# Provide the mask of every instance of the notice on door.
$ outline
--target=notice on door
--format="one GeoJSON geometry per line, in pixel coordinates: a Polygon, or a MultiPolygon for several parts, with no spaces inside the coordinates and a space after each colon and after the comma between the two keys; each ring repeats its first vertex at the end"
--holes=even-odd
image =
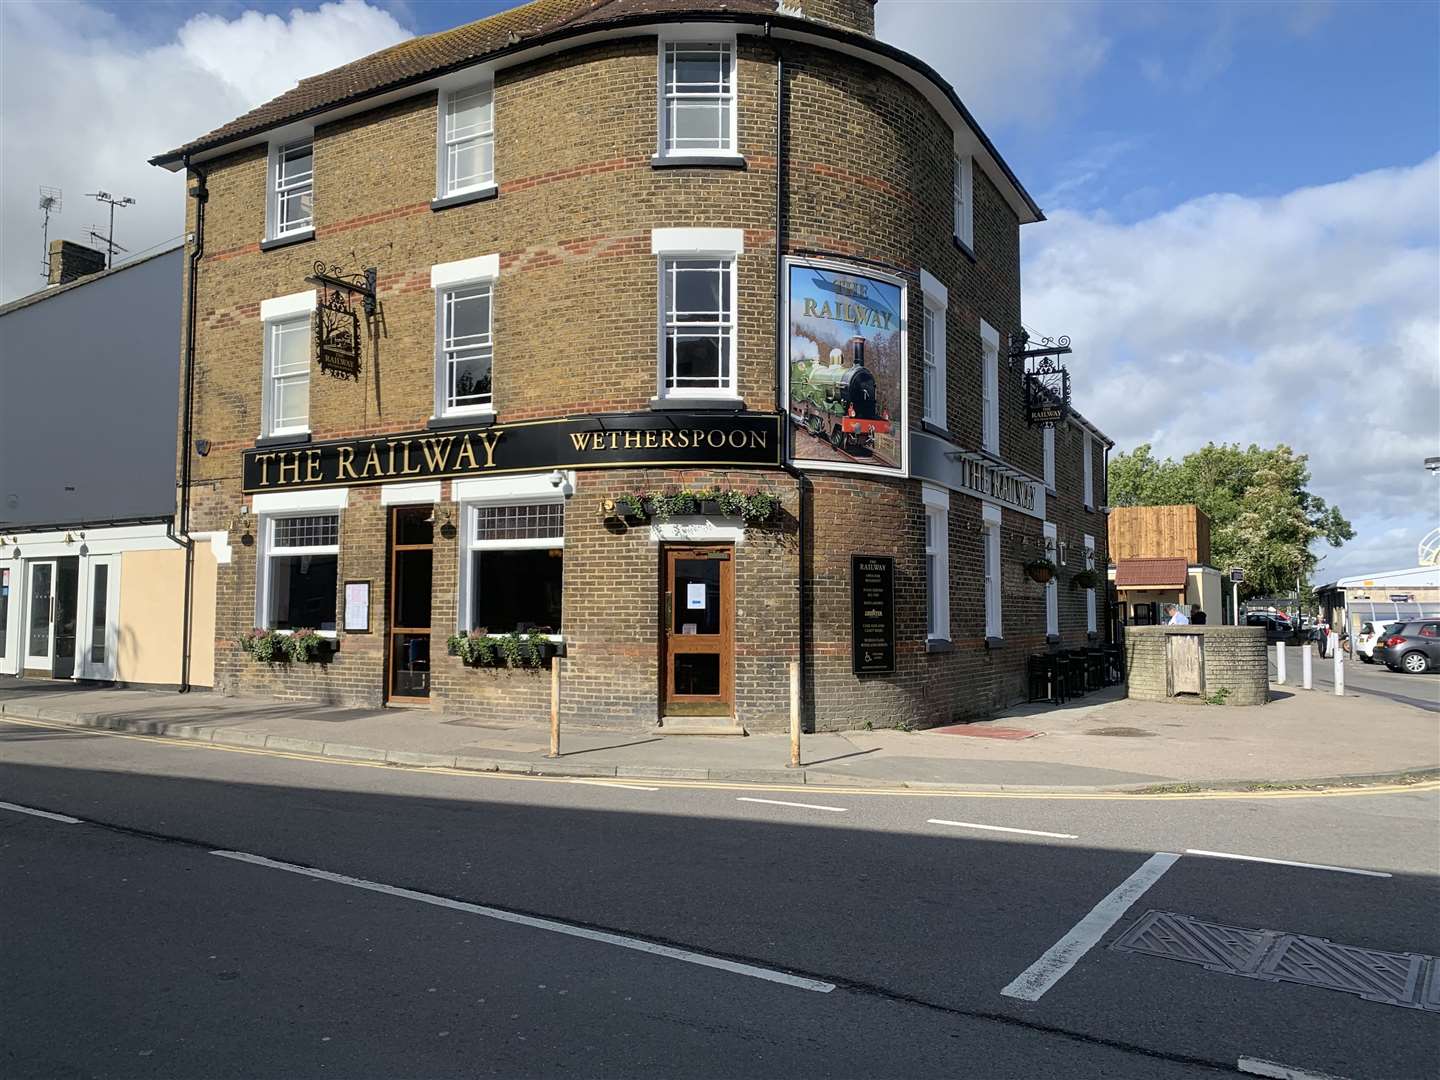
{"type": "Polygon", "coordinates": [[[852,670],[855,675],[893,673],[895,669],[894,558],[887,556],[852,555],[852,670]]]}
{"type": "Polygon", "coordinates": [[[687,600],[686,604],[687,610],[703,610],[707,607],[706,598],[706,584],[702,582],[687,583],[687,600]]]}

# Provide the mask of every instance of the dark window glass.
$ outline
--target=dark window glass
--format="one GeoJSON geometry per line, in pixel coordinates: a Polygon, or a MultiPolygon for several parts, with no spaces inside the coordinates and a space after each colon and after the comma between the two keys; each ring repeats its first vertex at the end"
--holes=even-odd
{"type": "Polygon", "coordinates": [[[272,626],[278,629],[308,628],[318,630],[336,630],[338,556],[331,554],[315,555],[276,556],[270,558],[270,587],[272,626]]]}
{"type": "Polygon", "coordinates": [[[108,592],[108,566],[104,564],[95,566],[93,577],[91,635],[91,662],[97,664],[105,663],[108,592]]]}
{"type": "Polygon", "coordinates": [[[393,586],[396,590],[395,614],[396,626],[416,630],[430,627],[431,621],[432,551],[428,550],[399,550],[395,552],[396,579],[393,586]]]}
{"type": "Polygon", "coordinates": [[[428,634],[394,634],[392,638],[392,693],[399,696],[424,697],[429,695],[430,685],[429,653],[430,647],[430,638],[428,634]]]}
{"type": "Polygon", "coordinates": [[[28,645],[28,654],[32,656],[48,656],[50,651],[50,629],[53,576],[53,566],[49,564],[36,564],[31,568],[30,589],[30,621],[28,645]]]}
{"type": "Polygon", "coordinates": [[[6,656],[6,643],[8,634],[9,584],[11,573],[11,568],[0,568],[0,659],[6,656]]]}
{"type": "Polygon", "coordinates": [[[675,693],[679,695],[702,695],[712,696],[720,694],[720,655],[713,653],[679,653],[674,656],[674,671],[675,693]]]}
{"type": "Polygon", "coordinates": [[[472,628],[484,628],[493,633],[505,633],[537,627],[548,627],[551,632],[560,632],[563,573],[563,549],[501,550],[482,550],[472,553],[472,628]]]}
{"type": "Polygon", "coordinates": [[[394,543],[398,545],[427,545],[433,542],[434,511],[431,507],[418,506],[399,509],[395,512],[395,528],[394,543]]]}

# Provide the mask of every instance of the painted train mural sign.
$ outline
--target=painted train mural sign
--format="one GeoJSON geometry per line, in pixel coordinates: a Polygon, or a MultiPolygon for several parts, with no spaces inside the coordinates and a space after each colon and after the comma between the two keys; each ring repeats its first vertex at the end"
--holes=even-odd
{"type": "Polygon", "coordinates": [[[830,260],[787,259],[787,355],[785,393],[789,418],[789,444],[792,461],[807,467],[906,475],[906,289],[902,280],[830,260]]]}

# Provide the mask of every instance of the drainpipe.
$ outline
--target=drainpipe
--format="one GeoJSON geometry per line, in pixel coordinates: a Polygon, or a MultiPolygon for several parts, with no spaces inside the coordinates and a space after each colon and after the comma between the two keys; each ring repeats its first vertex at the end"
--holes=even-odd
{"type": "Polygon", "coordinates": [[[194,543],[190,533],[191,446],[193,433],[193,402],[195,355],[195,334],[197,318],[197,283],[199,263],[203,254],[205,210],[208,194],[205,173],[191,164],[187,153],[183,159],[187,178],[193,173],[199,182],[189,195],[197,200],[194,241],[189,261],[188,288],[186,315],[182,438],[181,446],[180,538],[185,548],[184,583],[182,610],[181,668],[179,693],[187,693],[191,690],[190,679],[194,565],[194,543]]]}
{"type": "Polygon", "coordinates": [[[808,640],[807,612],[805,593],[808,564],[805,540],[806,522],[806,477],[784,456],[788,443],[788,405],[782,394],[782,368],[786,361],[786,327],[784,321],[784,228],[787,211],[784,156],[785,104],[785,67],[783,50],[778,40],[772,38],[771,23],[765,23],[765,36],[773,45],[776,61],[777,130],[775,148],[775,317],[776,321],[774,383],[775,407],[781,418],[786,445],[782,450],[782,468],[796,480],[798,497],[797,506],[798,541],[797,545],[798,579],[797,595],[798,657],[802,704],[808,640]]]}

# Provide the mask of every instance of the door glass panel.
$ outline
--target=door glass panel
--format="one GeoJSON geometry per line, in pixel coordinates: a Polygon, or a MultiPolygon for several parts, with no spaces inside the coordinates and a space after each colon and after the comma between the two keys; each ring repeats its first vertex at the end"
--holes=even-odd
{"type": "Polygon", "coordinates": [[[429,662],[430,638],[428,634],[411,634],[400,633],[392,635],[393,648],[392,663],[392,695],[423,698],[429,695],[430,666],[429,662]]]}
{"type": "Polygon", "coordinates": [[[8,622],[11,568],[0,568],[0,660],[6,656],[8,632],[8,622]]]}
{"type": "Polygon", "coordinates": [[[716,696],[720,695],[720,656],[715,653],[677,653],[674,657],[674,687],[676,695],[693,695],[716,696]]]}
{"type": "Polygon", "coordinates": [[[49,564],[35,564],[31,570],[29,608],[30,620],[27,648],[29,655],[48,657],[50,650],[50,624],[53,583],[53,566],[49,564]]]}
{"type": "MultiPolygon", "coordinates": [[[[721,619],[720,602],[720,577],[722,564],[721,560],[677,558],[675,562],[675,594],[673,602],[673,633],[684,635],[714,635],[720,632],[721,619]]],[[[677,656],[676,680],[678,692],[692,692],[679,690],[680,674],[677,656]]],[[[716,690],[703,693],[718,693],[718,658],[716,658],[716,690]]]]}
{"type": "Polygon", "coordinates": [[[90,661],[95,664],[105,664],[108,591],[108,566],[101,564],[94,567],[92,592],[91,645],[90,661]]]}
{"type": "Polygon", "coordinates": [[[52,668],[52,678],[70,678],[74,672],[77,627],[81,616],[78,606],[78,586],[79,574],[78,557],[66,557],[57,562],[55,582],[54,657],[52,668]]]}
{"type": "Polygon", "coordinates": [[[396,626],[414,629],[429,628],[431,621],[431,598],[432,554],[431,550],[397,550],[395,554],[396,593],[394,618],[396,626]]]}
{"type": "Polygon", "coordinates": [[[394,544],[399,545],[427,545],[433,542],[434,511],[429,505],[398,509],[395,514],[394,544]]]}

